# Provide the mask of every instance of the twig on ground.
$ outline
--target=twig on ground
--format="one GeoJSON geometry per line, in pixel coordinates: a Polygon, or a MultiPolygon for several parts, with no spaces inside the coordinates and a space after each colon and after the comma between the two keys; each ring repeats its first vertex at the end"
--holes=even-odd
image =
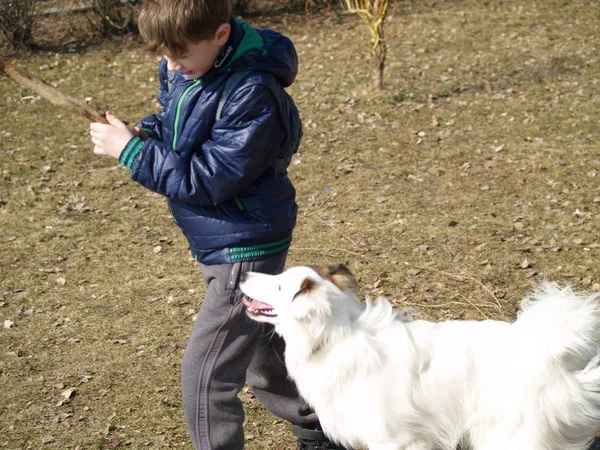
{"type": "Polygon", "coordinates": [[[358,256],[364,259],[364,255],[344,249],[336,248],[330,248],[326,249],[318,248],[306,248],[290,247],[290,250],[311,252],[320,253],[341,252],[352,254],[358,256]]]}
{"type": "Polygon", "coordinates": [[[402,305],[406,305],[414,307],[417,309],[424,308],[428,308],[432,309],[441,308],[457,305],[464,306],[471,306],[476,310],[486,319],[490,318],[484,311],[479,308],[482,307],[489,307],[493,305],[486,304],[482,304],[478,305],[471,302],[466,297],[462,296],[467,303],[455,301],[443,303],[443,304],[430,305],[424,304],[419,304],[408,302],[402,302],[402,305]]]}
{"type": "Polygon", "coordinates": [[[502,306],[498,299],[490,289],[484,284],[480,281],[473,277],[468,275],[456,274],[443,271],[442,270],[429,267],[425,267],[419,266],[406,262],[404,264],[421,270],[425,270],[441,274],[446,276],[453,277],[459,281],[466,279],[474,282],[480,285],[494,300],[499,310],[502,310],[502,306]]]}
{"type": "Polygon", "coordinates": [[[321,220],[320,222],[332,228],[332,230],[333,230],[343,238],[347,239],[349,241],[355,246],[357,246],[357,244],[354,240],[347,236],[343,233],[336,229],[332,224],[328,223],[325,221],[321,220]]]}
{"type": "MultiPolygon", "coordinates": [[[[307,217],[317,212],[322,209],[329,200],[337,194],[337,190],[341,187],[343,183],[341,183],[336,187],[335,187],[327,198],[319,205],[314,209],[311,210],[307,209],[303,216],[303,217],[307,217]]],[[[339,195],[338,198],[342,196],[347,194],[353,190],[353,188],[351,187],[339,195]]]]}
{"type": "MultiPolygon", "coordinates": [[[[479,312],[485,319],[489,319],[490,317],[480,308],[475,304],[468,299],[468,298],[464,296],[459,294],[465,301],[479,312]]],[[[490,307],[494,305],[492,305],[483,305],[481,306],[490,307]]]]}
{"type": "Polygon", "coordinates": [[[484,307],[492,307],[488,304],[475,304],[467,300],[468,303],[457,301],[452,301],[440,304],[432,304],[434,305],[424,304],[420,303],[420,304],[409,302],[402,302],[402,304],[419,308],[423,307],[424,308],[440,308],[447,307],[455,305],[466,306],[470,306],[477,307],[475,306],[484,307]]]}

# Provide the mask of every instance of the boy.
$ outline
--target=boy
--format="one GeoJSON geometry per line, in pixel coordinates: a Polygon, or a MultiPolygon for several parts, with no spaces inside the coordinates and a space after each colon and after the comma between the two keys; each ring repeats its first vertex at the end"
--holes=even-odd
{"type": "Polygon", "coordinates": [[[296,219],[295,191],[286,170],[292,155],[298,148],[301,136],[301,123],[295,104],[283,89],[293,82],[297,72],[297,56],[291,40],[271,30],[259,30],[231,17],[231,5],[225,0],[148,0],[137,23],[150,51],[164,56],[159,66],[161,111],[144,119],[132,130],[114,116],[107,112],[108,125],[93,123],[90,129],[95,154],[112,156],[131,169],[131,178],[151,190],[166,196],[174,219],[188,240],[194,258],[200,262],[207,292],[186,348],[182,365],[182,387],[185,418],[195,448],[205,450],[241,450],[244,445],[243,431],[244,411],[237,395],[247,380],[254,393],[271,412],[295,424],[292,431],[299,437],[299,449],[336,449],[318,429],[317,420],[288,379],[283,362],[283,342],[276,336],[265,337],[266,330],[246,318],[238,286],[240,274],[248,270],[275,274],[283,270],[296,219]]]}

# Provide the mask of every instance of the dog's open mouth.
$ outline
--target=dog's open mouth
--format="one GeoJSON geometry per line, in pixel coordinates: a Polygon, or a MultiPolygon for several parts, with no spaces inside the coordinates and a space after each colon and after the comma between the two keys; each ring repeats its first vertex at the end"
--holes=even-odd
{"type": "Polygon", "coordinates": [[[246,306],[248,313],[254,316],[277,317],[277,315],[274,311],[274,309],[272,306],[249,297],[244,295],[242,299],[243,304],[246,306]]]}

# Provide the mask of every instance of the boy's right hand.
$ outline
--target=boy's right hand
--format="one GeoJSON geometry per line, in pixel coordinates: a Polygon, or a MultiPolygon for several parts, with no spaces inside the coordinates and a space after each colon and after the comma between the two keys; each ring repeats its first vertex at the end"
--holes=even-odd
{"type": "Polygon", "coordinates": [[[118,159],[122,151],[130,140],[134,135],[124,122],[120,120],[110,112],[106,112],[106,118],[109,124],[97,123],[90,124],[90,133],[94,147],[94,154],[109,156],[118,159]]]}

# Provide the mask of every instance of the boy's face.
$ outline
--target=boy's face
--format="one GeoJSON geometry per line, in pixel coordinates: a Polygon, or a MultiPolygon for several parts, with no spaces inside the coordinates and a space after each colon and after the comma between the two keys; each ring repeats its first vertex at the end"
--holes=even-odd
{"type": "Polygon", "coordinates": [[[192,78],[200,78],[211,69],[223,45],[227,42],[230,32],[230,26],[228,23],[220,25],[212,39],[208,39],[197,42],[189,42],[186,52],[181,55],[176,57],[165,54],[164,56],[167,61],[167,68],[172,71],[176,71],[192,78]]]}

